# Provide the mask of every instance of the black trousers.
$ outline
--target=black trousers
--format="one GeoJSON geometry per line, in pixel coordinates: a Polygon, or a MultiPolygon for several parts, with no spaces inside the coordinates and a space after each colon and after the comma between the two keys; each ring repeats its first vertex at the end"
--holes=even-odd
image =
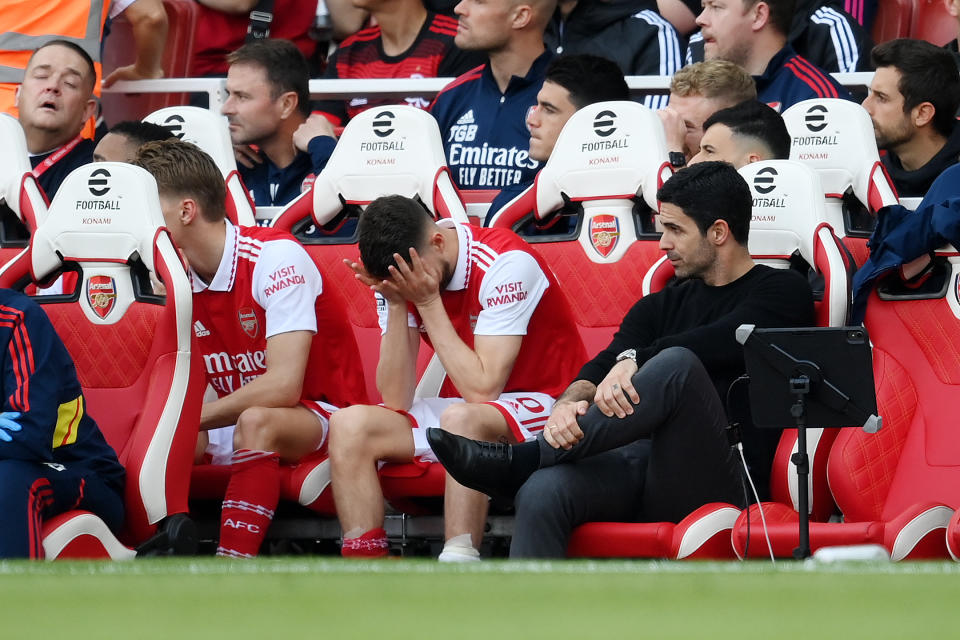
{"type": "Polygon", "coordinates": [[[729,445],[725,431],[727,425],[723,405],[710,378],[699,359],[686,348],[669,347],[644,364],[631,380],[641,399],[626,418],[606,417],[594,405],[579,421],[585,437],[568,451],[553,448],[539,435],[541,467],[523,486],[516,497],[516,517],[510,557],[564,557],[572,528],[589,521],[662,521],[677,522],[707,502],[722,501],[744,506],[740,480],[739,456],[729,445]]]}

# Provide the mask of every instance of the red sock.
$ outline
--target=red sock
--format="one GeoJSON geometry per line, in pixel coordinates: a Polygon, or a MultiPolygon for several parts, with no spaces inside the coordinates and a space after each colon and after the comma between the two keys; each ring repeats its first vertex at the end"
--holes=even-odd
{"type": "Polygon", "coordinates": [[[279,497],[279,458],[277,453],[244,449],[234,451],[230,480],[223,503],[221,516],[220,541],[216,555],[249,558],[256,556],[273,516],[279,497]]]}
{"type": "Polygon", "coordinates": [[[382,528],[377,528],[366,532],[362,535],[356,538],[344,539],[342,542],[341,555],[344,557],[382,557],[388,555],[388,543],[385,530],[382,528]]]}

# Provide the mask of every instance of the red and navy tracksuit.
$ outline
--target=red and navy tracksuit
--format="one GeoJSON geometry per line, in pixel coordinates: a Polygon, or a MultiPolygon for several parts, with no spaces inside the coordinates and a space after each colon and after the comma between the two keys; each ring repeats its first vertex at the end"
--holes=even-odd
{"type": "MultiPolygon", "coordinates": [[[[457,27],[457,18],[429,12],[414,42],[403,52],[397,55],[388,55],[384,50],[381,30],[378,25],[366,28],[345,39],[329,59],[323,79],[377,78],[425,78],[458,76],[486,61],[486,53],[460,50],[454,43],[457,27]]],[[[398,104],[398,99],[357,96],[350,100],[324,100],[317,102],[315,108],[337,126],[343,126],[360,112],[379,106],[398,104]]],[[[431,101],[420,96],[410,96],[399,102],[425,109],[431,101]]]]}
{"type": "Polygon", "coordinates": [[[782,49],[770,60],[764,73],[759,76],[754,76],[756,83],[759,100],[771,106],[781,113],[794,104],[805,100],[817,98],[838,98],[852,100],[851,94],[828,73],[817,67],[798,54],[788,45],[782,49]]]}
{"type": "Polygon", "coordinates": [[[21,293],[0,288],[0,344],[2,348],[2,412],[19,412],[20,431],[10,433],[11,441],[0,440],[0,558],[19,557],[43,557],[40,532],[43,520],[73,508],[89,510],[101,517],[112,530],[119,530],[124,520],[124,470],[94,421],[86,412],[85,401],[72,359],[46,315],[38,305],[21,293]]]}

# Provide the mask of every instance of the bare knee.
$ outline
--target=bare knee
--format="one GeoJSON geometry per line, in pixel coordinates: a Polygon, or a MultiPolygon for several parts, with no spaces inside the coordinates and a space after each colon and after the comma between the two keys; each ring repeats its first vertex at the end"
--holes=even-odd
{"type": "Polygon", "coordinates": [[[362,448],[364,427],[366,415],[365,406],[352,406],[335,411],[329,419],[329,427],[328,446],[331,457],[340,457],[353,455],[362,448]]]}
{"type": "Polygon", "coordinates": [[[440,427],[446,431],[466,437],[480,440],[495,441],[504,436],[503,430],[496,428],[483,418],[485,410],[497,411],[488,405],[481,405],[469,403],[458,403],[448,406],[442,413],[440,419],[440,427]]]}
{"type": "Polygon", "coordinates": [[[274,422],[270,417],[272,410],[262,407],[252,407],[243,411],[238,418],[234,433],[234,449],[254,449],[268,451],[276,450],[277,440],[277,428],[274,422]]]}
{"type": "Polygon", "coordinates": [[[391,417],[382,407],[355,405],[337,411],[331,415],[329,426],[329,451],[332,459],[368,459],[376,459],[381,452],[378,451],[378,443],[382,438],[384,416],[391,417]]]}

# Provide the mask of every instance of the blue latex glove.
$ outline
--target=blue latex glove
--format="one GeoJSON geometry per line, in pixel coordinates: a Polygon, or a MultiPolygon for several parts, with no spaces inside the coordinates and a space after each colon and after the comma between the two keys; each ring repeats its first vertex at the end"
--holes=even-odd
{"type": "Polygon", "coordinates": [[[13,437],[7,432],[19,432],[23,427],[15,420],[21,416],[21,412],[2,412],[0,415],[0,441],[11,442],[13,437]]]}

